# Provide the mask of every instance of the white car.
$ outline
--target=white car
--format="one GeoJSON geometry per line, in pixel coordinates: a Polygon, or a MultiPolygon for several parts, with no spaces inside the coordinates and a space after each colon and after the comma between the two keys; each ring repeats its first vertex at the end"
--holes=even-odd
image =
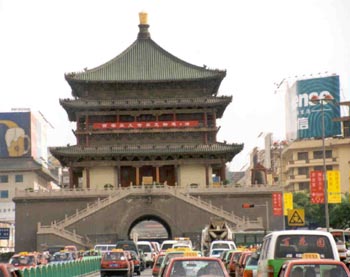
{"type": "Polygon", "coordinates": [[[153,247],[150,241],[139,241],[136,243],[139,251],[141,251],[143,254],[146,265],[146,267],[153,267],[154,258],[156,254],[156,252],[153,247]]]}

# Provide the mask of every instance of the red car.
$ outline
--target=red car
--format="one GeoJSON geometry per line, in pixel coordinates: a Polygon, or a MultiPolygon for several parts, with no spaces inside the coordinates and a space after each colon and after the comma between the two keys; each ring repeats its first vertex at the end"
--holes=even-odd
{"type": "Polygon", "coordinates": [[[0,263],[0,276],[5,277],[17,277],[21,276],[18,269],[13,266],[12,264],[6,263],[0,263]]]}
{"type": "Polygon", "coordinates": [[[9,263],[16,267],[20,269],[22,269],[30,267],[35,267],[40,263],[36,254],[37,253],[27,252],[21,252],[17,254],[15,254],[13,255],[10,260],[9,263]]]}
{"type": "Polygon", "coordinates": [[[153,264],[152,271],[152,276],[155,277],[159,275],[161,265],[165,256],[165,252],[160,252],[155,258],[155,260],[153,264]]]}
{"type": "Polygon", "coordinates": [[[314,258],[310,259],[308,258],[306,259],[299,259],[286,261],[282,266],[278,276],[289,277],[305,276],[312,277],[320,276],[339,277],[350,277],[350,271],[343,262],[331,259],[322,259],[318,258],[314,259],[314,258]]]}
{"type": "Polygon", "coordinates": [[[226,270],[223,263],[220,258],[197,256],[191,256],[187,257],[185,256],[183,257],[175,257],[170,260],[168,264],[165,268],[164,273],[161,277],[179,277],[188,276],[207,277],[211,276],[220,277],[230,277],[226,270]]]}
{"type": "Polygon", "coordinates": [[[127,276],[129,277],[133,275],[133,263],[131,255],[127,252],[122,249],[114,249],[111,251],[106,252],[102,255],[100,271],[102,277],[110,275],[117,275],[122,274],[123,276],[127,276]]]}

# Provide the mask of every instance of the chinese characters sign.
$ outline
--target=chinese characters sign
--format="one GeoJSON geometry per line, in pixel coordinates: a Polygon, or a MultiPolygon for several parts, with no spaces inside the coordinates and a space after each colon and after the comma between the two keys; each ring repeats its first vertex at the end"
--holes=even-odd
{"type": "Polygon", "coordinates": [[[317,204],[321,204],[324,203],[324,184],[323,171],[310,171],[310,197],[311,203],[317,204]]]}
{"type": "Polygon", "coordinates": [[[175,128],[192,127],[196,127],[200,124],[199,123],[198,121],[154,121],[150,122],[115,122],[97,123],[93,123],[93,128],[96,129],[135,129],[156,128],[175,128]]]}
{"type": "Polygon", "coordinates": [[[331,171],[327,171],[328,191],[328,202],[331,203],[341,203],[341,197],[340,178],[340,172],[335,170],[331,171]]]}
{"type": "Polygon", "coordinates": [[[273,193],[272,196],[273,215],[277,216],[281,216],[283,215],[282,202],[282,193],[273,193]]]}

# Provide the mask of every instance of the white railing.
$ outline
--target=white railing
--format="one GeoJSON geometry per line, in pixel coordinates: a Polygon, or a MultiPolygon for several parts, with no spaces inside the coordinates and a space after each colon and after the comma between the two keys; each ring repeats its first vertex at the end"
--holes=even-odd
{"type": "Polygon", "coordinates": [[[39,221],[37,229],[37,234],[53,234],[60,237],[65,239],[76,243],[82,246],[89,247],[91,247],[91,245],[87,239],[87,238],[77,234],[76,233],[75,231],[71,232],[63,228],[61,228],[57,226],[53,223],[49,226],[42,226],[39,221]]]}
{"type": "MultiPolygon", "coordinates": [[[[233,188],[186,188],[167,186],[130,186],[132,187],[114,189],[100,190],[94,189],[80,190],[76,189],[70,190],[48,191],[37,191],[33,192],[23,191],[26,197],[32,196],[33,197],[63,196],[92,195],[98,195],[105,198],[100,198],[92,204],[87,204],[86,208],[77,211],[68,217],[67,214],[63,220],[52,222],[50,226],[44,226],[38,225],[38,234],[44,234],[51,233],[76,242],[85,246],[87,242],[85,238],[73,232],[67,231],[65,228],[96,212],[101,209],[106,207],[130,195],[171,195],[206,211],[222,218],[231,223],[235,224],[237,229],[242,230],[255,228],[259,229],[263,229],[262,219],[252,220],[236,216],[233,212],[226,211],[221,208],[214,206],[209,202],[203,201],[200,196],[196,197],[189,194],[192,193],[208,195],[218,193],[226,192],[233,188]]],[[[21,191],[16,191],[16,197],[21,197],[23,192],[21,191]]]]}

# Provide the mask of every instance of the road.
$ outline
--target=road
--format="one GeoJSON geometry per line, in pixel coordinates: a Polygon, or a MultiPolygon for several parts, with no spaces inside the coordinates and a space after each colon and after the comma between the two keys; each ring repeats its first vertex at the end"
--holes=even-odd
{"type": "MultiPolygon", "coordinates": [[[[152,271],[149,267],[149,269],[147,269],[143,271],[142,271],[140,276],[143,277],[151,277],[152,275],[152,271]]],[[[100,277],[100,276],[99,272],[98,274],[89,275],[89,277],[100,277]]],[[[118,276],[120,277],[120,275],[110,275],[113,276],[118,276]]],[[[134,276],[137,276],[135,273],[134,276]]]]}

